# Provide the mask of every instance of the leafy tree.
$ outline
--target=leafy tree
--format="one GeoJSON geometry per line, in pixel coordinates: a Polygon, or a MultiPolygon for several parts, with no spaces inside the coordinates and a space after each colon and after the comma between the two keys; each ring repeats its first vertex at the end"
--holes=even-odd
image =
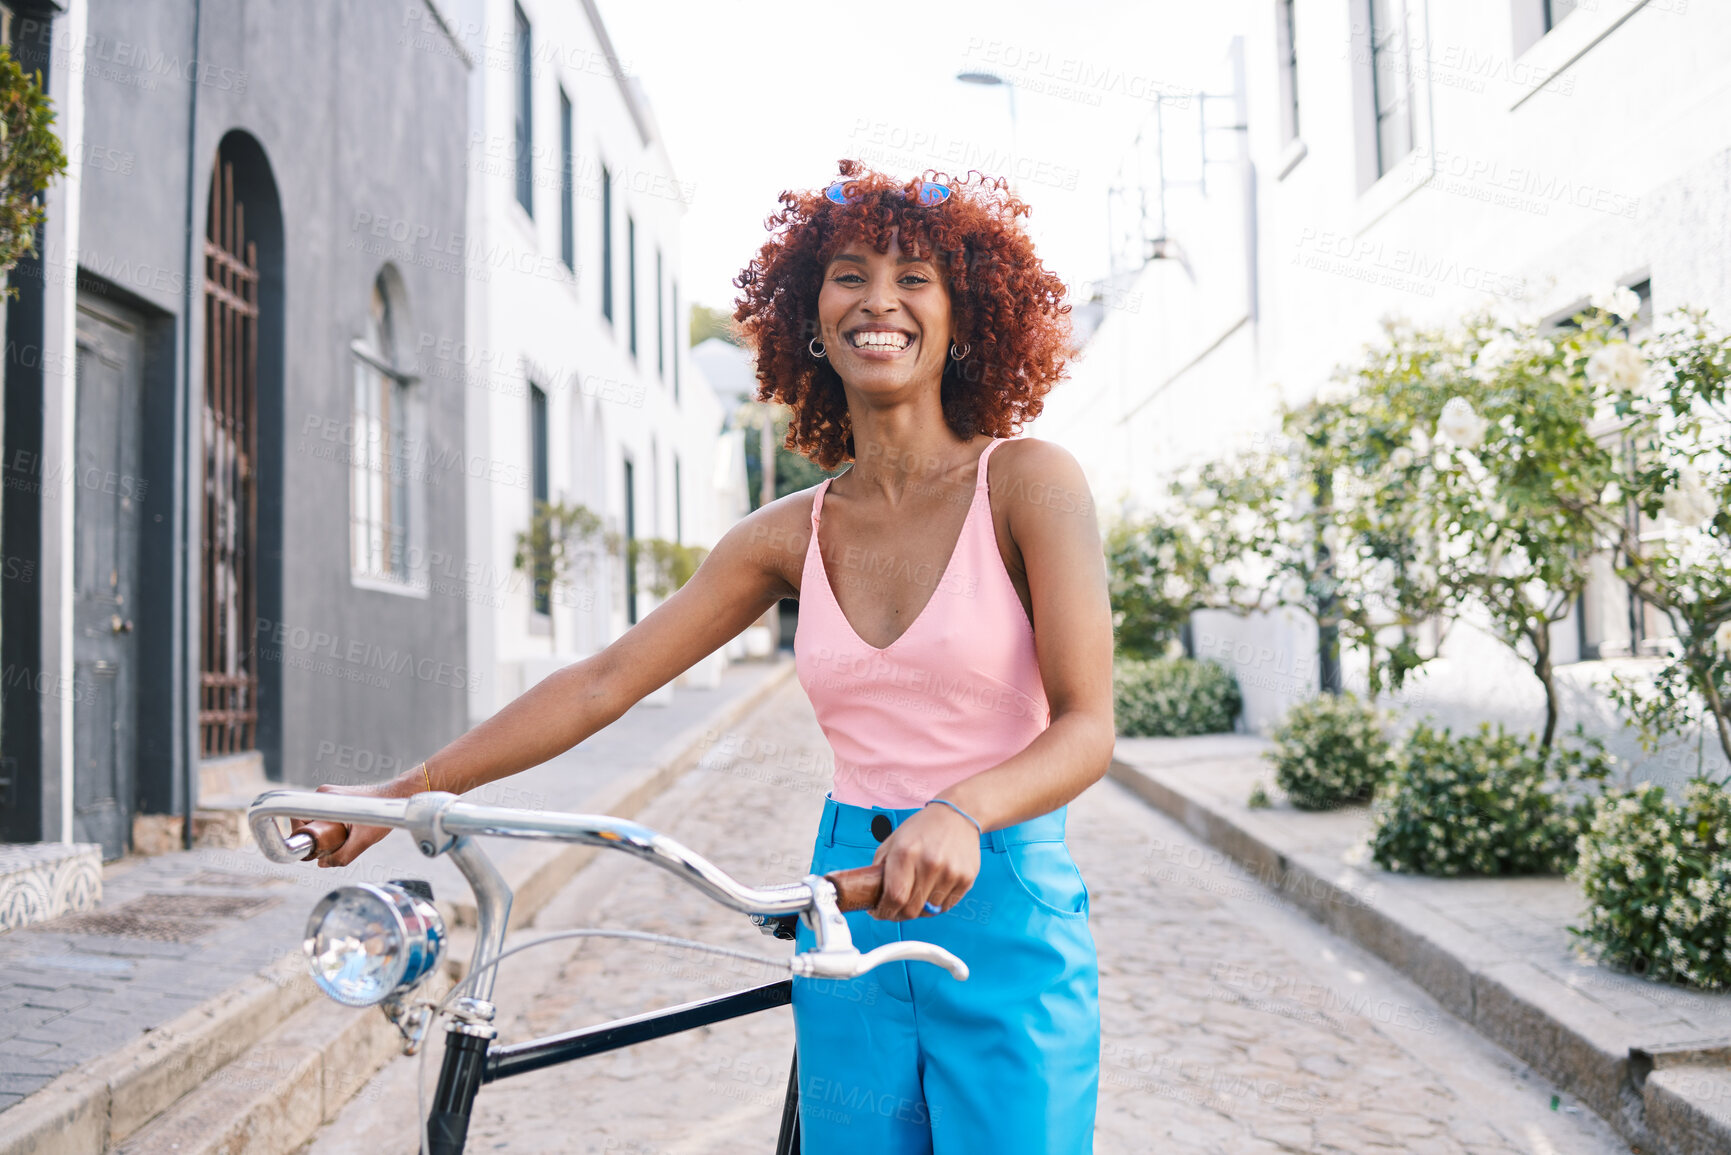
{"type": "MultiPolygon", "coordinates": [[[[1588,580],[1599,533],[1586,511],[1612,479],[1613,457],[1591,429],[1596,404],[1584,372],[1588,359],[1604,343],[1606,328],[1592,317],[1576,330],[1541,335],[1533,325],[1506,325],[1480,314],[1459,327],[1418,329],[1391,323],[1386,347],[1371,352],[1353,380],[1346,437],[1335,438],[1335,451],[1357,485],[1348,522],[1359,561],[1369,562],[1368,587],[1359,579],[1359,640],[1392,623],[1405,627],[1432,614],[1451,616],[1469,604],[1486,612],[1492,631],[1528,662],[1546,692],[1546,719],[1539,745],[1550,748],[1560,714],[1551,628],[1570,614],[1588,580]]],[[[1420,657],[1409,646],[1396,646],[1390,671],[1397,679],[1420,657]]]]}
{"type": "Polygon", "coordinates": [[[689,345],[695,346],[711,338],[718,338],[734,345],[742,345],[729,312],[694,303],[690,308],[689,329],[689,345]]]}
{"type": "Polygon", "coordinates": [[[686,545],[659,538],[641,538],[628,541],[626,552],[626,564],[635,568],[640,588],[659,598],[665,598],[685,584],[700,566],[709,551],[702,547],[686,545]]]}
{"type": "Polygon", "coordinates": [[[1658,608],[1672,624],[1677,642],[1656,677],[1646,687],[1618,677],[1612,695],[1629,714],[1650,750],[1663,735],[1696,727],[1713,731],[1727,759],[1731,760],[1731,478],[1731,338],[1710,326],[1703,311],[1681,310],[1647,343],[1611,342],[1587,366],[1601,409],[1619,432],[1616,484],[1606,500],[1585,507],[1616,550],[1617,570],[1642,600],[1658,608]]]}
{"type": "Polygon", "coordinates": [[[65,173],[67,163],[59,141],[52,131],[54,116],[52,105],[42,89],[40,72],[27,77],[8,49],[0,46],[0,275],[12,268],[21,257],[34,249],[34,236],[44,219],[44,209],[38,197],[54,177],[65,173]]]}
{"type": "MultiPolygon", "coordinates": [[[[536,501],[528,529],[517,534],[513,565],[517,571],[525,573],[530,578],[536,604],[551,608],[560,587],[567,586],[580,565],[588,566],[602,550],[611,551],[614,547],[600,516],[582,504],[552,503],[536,501]]],[[[550,628],[555,616],[549,613],[550,628]]]]}
{"type": "Polygon", "coordinates": [[[1155,517],[1120,521],[1107,532],[1105,543],[1116,652],[1122,657],[1143,660],[1171,657],[1197,603],[1197,592],[1204,579],[1200,569],[1200,552],[1192,538],[1175,525],[1155,517]]]}
{"type": "MultiPolygon", "coordinates": [[[[785,407],[777,405],[773,434],[774,442],[775,495],[777,499],[813,486],[846,470],[846,464],[832,472],[826,472],[803,456],[784,446],[790,415],[785,407]]],[[[758,433],[761,429],[761,413],[765,407],[761,403],[749,402],[746,407],[753,411],[752,415],[738,422],[750,429],[745,438],[745,453],[748,484],[753,510],[761,504],[762,479],[761,438],[758,433]]]]}

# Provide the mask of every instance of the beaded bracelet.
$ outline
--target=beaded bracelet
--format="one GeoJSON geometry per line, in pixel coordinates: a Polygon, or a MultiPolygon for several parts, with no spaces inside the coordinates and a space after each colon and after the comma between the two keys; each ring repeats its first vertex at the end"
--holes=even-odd
{"type": "Polygon", "coordinates": [[[954,811],[975,826],[977,831],[983,835],[983,828],[978,821],[954,803],[940,798],[934,798],[924,805],[941,804],[954,811]]]}

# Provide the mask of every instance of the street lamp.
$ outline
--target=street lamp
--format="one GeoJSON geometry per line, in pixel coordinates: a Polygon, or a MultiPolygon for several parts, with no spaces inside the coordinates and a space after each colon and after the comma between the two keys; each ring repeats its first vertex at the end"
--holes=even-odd
{"type": "Polygon", "coordinates": [[[1011,138],[1011,152],[1010,179],[1013,185],[1015,161],[1018,152],[1016,107],[1014,95],[1015,86],[1013,82],[997,74],[979,71],[964,71],[957,74],[956,79],[961,82],[986,86],[1003,86],[1008,96],[1011,138]]]}

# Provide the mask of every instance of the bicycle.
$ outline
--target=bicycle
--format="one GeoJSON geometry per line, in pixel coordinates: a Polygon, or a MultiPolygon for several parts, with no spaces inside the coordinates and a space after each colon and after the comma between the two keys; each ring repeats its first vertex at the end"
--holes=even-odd
{"type": "MultiPolygon", "coordinates": [[[[968,978],[967,964],[942,947],[914,940],[891,943],[862,954],[853,945],[844,913],[874,906],[882,893],[882,866],[872,865],[765,887],[747,887],[695,852],[642,824],[609,816],[532,811],[467,804],[448,792],[423,792],[403,800],[275,789],[261,794],[248,809],[248,823],[265,857],[280,864],[307,861],[341,844],[334,836],[319,842],[305,830],[285,836],[276,821],[282,818],[407,829],[424,857],[448,854],[464,875],[476,899],[477,931],[469,971],[440,1001],[410,998],[439,965],[446,935],[427,882],[409,879],[339,886],[314,905],[304,944],[318,989],[344,1006],[378,1006],[403,1036],[403,1054],[416,1055],[437,1018],[448,1017],[445,1052],[431,1110],[419,1097],[422,1155],[463,1155],[474,1098],[488,1083],[792,1003],[792,978],[852,979],[890,961],[919,961],[941,966],[959,980],[968,978]],[[513,892],[474,839],[480,835],[554,840],[625,851],[671,872],[723,905],[749,915],[764,933],[792,939],[795,918],[813,931],[814,948],[779,959],[646,932],[584,928],[553,933],[504,949],[513,892]],[[505,957],[544,943],[592,935],[676,944],[789,968],[786,979],[584,1028],[507,1045],[498,1041],[491,998],[496,969],[505,957]]],[[[797,1052],[783,1105],[775,1155],[799,1155],[797,1052]]]]}

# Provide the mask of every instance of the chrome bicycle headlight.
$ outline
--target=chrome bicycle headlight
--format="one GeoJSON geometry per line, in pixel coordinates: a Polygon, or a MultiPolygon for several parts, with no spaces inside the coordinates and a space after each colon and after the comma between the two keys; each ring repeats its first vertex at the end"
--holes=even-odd
{"type": "Polygon", "coordinates": [[[436,967],[446,934],[442,921],[431,901],[395,882],[344,886],[326,895],[311,912],[303,945],[316,984],[327,996],[344,1005],[359,1007],[375,1005],[420,983],[436,967]]]}

